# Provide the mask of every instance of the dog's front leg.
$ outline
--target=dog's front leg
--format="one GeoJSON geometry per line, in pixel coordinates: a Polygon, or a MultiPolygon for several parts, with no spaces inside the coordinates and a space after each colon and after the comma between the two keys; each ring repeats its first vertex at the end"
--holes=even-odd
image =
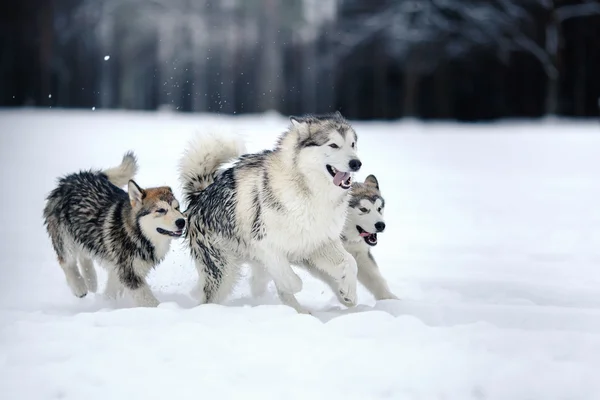
{"type": "Polygon", "coordinates": [[[376,300],[393,299],[397,300],[399,298],[394,294],[392,293],[385,279],[382,275],[374,258],[370,252],[356,254],[356,258],[358,265],[358,279],[374,296],[376,300]]]}
{"type": "Polygon", "coordinates": [[[294,294],[300,292],[303,286],[301,278],[294,272],[287,257],[277,253],[263,250],[258,258],[258,263],[264,265],[266,271],[273,280],[278,290],[285,293],[294,294]]]}
{"type": "Polygon", "coordinates": [[[138,271],[144,269],[138,267],[136,272],[133,266],[129,267],[121,266],[119,269],[119,278],[124,287],[128,290],[134,300],[137,307],[156,307],[160,304],[158,300],[152,292],[145,279],[138,271]]]}
{"type": "MultiPolygon", "coordinates": [[[[250,284],[253,297],[261,297],[266,291],[268,283],[272,278],[263,265],[257,262],[251,262],[250,264],[252,272],[252,276],[250,284]]],[[[311,314],[308,310],[301,306],[294,295],[283,290],[275,283],[278,296],[283,304],[292,307],[299,313],[306,314],[311,314]]]]}
{"type": "Polygon", "coordinates": [[[151,290],[149,286],[144,282],[144,284],[134,290],[130,290],[131,293],[137,306],[142,307],[157,307],[160,303],[154,295],[151,290]]]}
{"type": "Polygon", "coordinates": [[[348,306],[355,306],[357,301],[357,264],[354,258],[349,252],[345,250],[341,241],[332,241],[331,243],[323,247],[320,251],[316,252],[306,261],[310,267],[315,268],[332,277],[334,282],[332,286],[337,289],[341,301],[348,306]]]}

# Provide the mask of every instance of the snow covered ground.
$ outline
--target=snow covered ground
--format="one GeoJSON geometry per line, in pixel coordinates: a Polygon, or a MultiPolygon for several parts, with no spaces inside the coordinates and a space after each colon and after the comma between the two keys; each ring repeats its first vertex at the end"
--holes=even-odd
{"type": "MultiPolygon", "coordinates": [[[[182,149],[194,132],[212,127],[237,130],[247,136],[249,151],[271,147],[277,135],[287,127],[287,117],[273,115],[229,117],[93,111],[0,110],[1,223],[0,300],[0,398],[7,400],[68,399],[380,399],[496,399],[501,400],[600,399],[600,126],[594,122],[546,121],[489,124],[355,123],[363,165],[359,178],[373,172],[378,177],[386,200],[386,230],[373,252],[393,290],[403,300],[377,302],[361,287],[358,308],[347,310],[339,304],[326,286],[306,274],[299,301],[317,311],[314,316],[300,315],[279,303],[272,289],[263,299],[250,299],[247,283],[243,281],[225,305],[196,306],[188,294],[196,280],[193,264],[177,243],[149,280],[162,305],[157,309],[134,309],[127,298],[111,304],[95,294],[79,300],[70,294],[41,222],[44,199],[60,175],[83,168],[116,166],[127,149],[135,149],[141,166],[137,181],[142,185],[169,184],[180,194],[175,168],[182,149]]],[[[100,273],[101,291],[107,274],[100,273]]]]}

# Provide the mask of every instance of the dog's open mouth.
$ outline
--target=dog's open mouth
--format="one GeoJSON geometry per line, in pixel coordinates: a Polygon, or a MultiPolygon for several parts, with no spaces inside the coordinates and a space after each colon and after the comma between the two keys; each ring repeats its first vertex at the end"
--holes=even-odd
{"type": "Polygon", "coordinates": [[[183,233],[183,230],[171,231],[166,230],[159,227],[159,228],[156,229],[158,233],[169,236],[174,237],[181,237],[183,233]]]}
{"type": "Polygon", "coordinates": [[[356,227],[359,234],[364,239],[367,244],[371,246],[375,246],[377,243],[377,233],[370,233],[366,231],[359,226],[357,225],[356,227]]]}
{"type": "Polygon", "coordinates": [[[335,186],[339,186],[343,189],[348,189],[351,187],[352,179],[350,172],[342,172],[330,165],[326,165],[326,169],[333,178],[333,182],[335,186]]]}

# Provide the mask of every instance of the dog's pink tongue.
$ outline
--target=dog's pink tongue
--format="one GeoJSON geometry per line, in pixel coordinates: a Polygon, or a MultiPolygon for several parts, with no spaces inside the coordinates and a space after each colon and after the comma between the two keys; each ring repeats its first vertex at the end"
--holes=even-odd
{"type": "Polygon", "coordinates": [[[334,185],[338,186],[340,185],[350,177],[350,173],[346,172],[342,172],[338,171],[335,175],[333,181],[334,185]]]}
{"type": "Polygon", "coordinates": [[[371,234],[367,232],[364,232],[360,233],[361,238],[362,237],[366,237],[370,235],[371,234]]]}

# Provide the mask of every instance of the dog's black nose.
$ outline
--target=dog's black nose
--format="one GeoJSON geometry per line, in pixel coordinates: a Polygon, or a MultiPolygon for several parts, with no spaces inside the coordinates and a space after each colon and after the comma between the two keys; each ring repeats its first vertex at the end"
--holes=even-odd
{"type": "Polygon", "coordinates": [[[175,221],[175,223],[178,229],[183,229],[185,226],[185,220],[181,218],[175,221]]]}
{"type": "Polygon", "coordinates": [[[386,226],[385,223],[380,221],[375,224],[375,227],[378,232],[383,232],[386,226]]]}
{"type": "Polygon", "coordinates": [[[356,159],[353,159],[349,161],[349,166],[352,171],[357,171],[361,168],[362,164],[360,160],[356,159]]]}

